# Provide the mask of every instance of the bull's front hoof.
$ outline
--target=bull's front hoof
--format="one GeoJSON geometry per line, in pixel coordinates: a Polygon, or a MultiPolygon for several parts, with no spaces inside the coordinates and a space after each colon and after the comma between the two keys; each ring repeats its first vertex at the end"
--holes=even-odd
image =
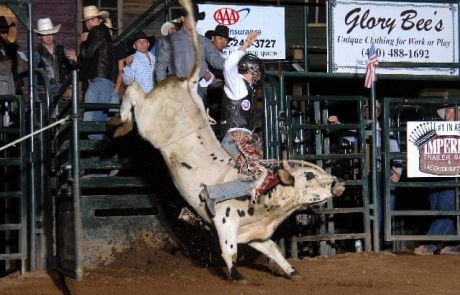
{"type": "Polygon", "coordinates": [[[243,278],[244,279],[237,280],[233,280],[233,282],[238,284],[241,285],[248,285],[248,281],[247,280],[243,278]]]}
{"type": "Polygon", "coordinates": [[[296,270],[292,272],[289,276],[290,279],[295,280],[301,280],[302,278],[300,274],[296,271],[296,270]]]}
{"type": "Polygon", "coordinates": [[[239,284],[245,285],[247,284],[247,280],[238,272],[235,266],[233,266],[230,272],[230,274],[232,281],[239,284]]]}

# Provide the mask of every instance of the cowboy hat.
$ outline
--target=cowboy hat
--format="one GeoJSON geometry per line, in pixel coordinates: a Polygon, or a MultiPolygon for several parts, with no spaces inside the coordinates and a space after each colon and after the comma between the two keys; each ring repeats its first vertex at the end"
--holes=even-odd
{"type": "Polygon", "coordinates": [[[83,9],[83,18],[81,21],[83,22],[90,19],[98,17],[103,19],[107,19],[109,16],[109,12],[105,11],[98,11],[100,10],[96,7],[98,6],[91,5],[89,6],[85,6],[83,9]]]}
{"type": "Polygon", "coordinates": [[[34,33],[35,32],[41,35],[49,35],[54,34],[58,32],[61,26],[61,24],[54,26],[50,18],[42,18],[37,20],[37,29],[34,29],[34,33]]]}
{"type": "Polygon", "coordinates": [[[162,35],[165,36],[169,35],[169,30],[173,27],[180,27],[181,25],[181,19],[179,18],[175,19],[171,20],[173,21],[168,21],[164,23],[161,27],[161,31],[160,29],[162,35]]]}
{"type": "Polygon", "coordinates": [[[147,39],[150,44],[149,46],[149,50],[151,49],[155,42],[155,38],[152,34],[152,36],[148,36],[142,31],[138,32],[136,32],[127,42],[126,46],[128,51],[129,51],[133,50],[133,46],[136,41],[140,39],[147,39]]]}
{"type": "Polygon", "coordinates": [[[113,24],[110,18],[108,18],[104,21],[106,22],[104,23],[109,29],[114,30],[118,30],[118,28],[114,27],[113,28],[113,24]]]}
{"type": "MultiPolygon", "coordinates": [[[[194,17],[195,19],[195,21],[202,20],[206,19],[205,18],[205,12],[199,12],[199,8],[197,4],[196,3],[192,3],[194,17]]],[[[182,16],[187,17],[187,12],[185,9],[181,9],[176,12],[179,16],[182,16]]]]}
{"type": "Polygon", "coordinates": [[[9,25],[5,17],[4,16],[0,16],[0,29],[8,29],[12,27],[16,26],[14,22],[13,22],[10,24],[9,25]]]}
{"type": "Polygon", "coordinates": [[[205,34],[206,37],[210,39],[214,36],[220,36],[226,38],[230,41],[235,39],[236,38],[229,37],[229,29],[227,26],[221,25],[217,25],[215,29],[216,30],[208,30],[205,34]]]}
{"type": "MultiPolygon", "coordinates": [[[[375,107],[376,109],[380,109],[381,107],[381,106],[378,100],[375,100],[375,107]]],[[[370,101],[366,100],[364,106],[365,107],[369,107],[369,102],[370,101]]]]}
{"type": "MultiPolygon", "coordinates": [[[[445,119],[445,114],[447,109],[453,109],[456,107],[453,105],[445,105],[441,108],[437,109],[437,113],[441,119],[445,119]]],[[[459,109],[460,111],[460,107],[459,105],[459,109]]]]}

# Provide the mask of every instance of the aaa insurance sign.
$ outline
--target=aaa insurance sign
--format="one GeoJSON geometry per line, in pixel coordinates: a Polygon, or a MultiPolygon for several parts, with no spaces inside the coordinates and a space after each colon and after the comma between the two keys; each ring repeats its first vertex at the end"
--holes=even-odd
{"type": "Polygon", "coordinates": [[[230,37],[235,39],[230,41],[224,51],[224,57],[228,57],[228,54],[238,49],[244,42],[248,34],[254,30],[259,32],[258,39],[245,51],[254,54],[262,59],[285,59],[285,50],[286,46],[285,39],[285,13],[283,7],[238,6],[234,5],[221,5],[199,4],[199,10],[206,13],[205,19],[198,22],[197,30],[203,35],[209,30],[214,30],[217,25],[224,25],[229,27],[230,37]]]}
{"type": "MultiPolygon", "coordinates": [[[[458,3],[428,3],[424,1],[416,3],[395,1],[389,2],[378,1],[338,0],[332,2],[330,22],[330,29],[331,38],[329,54],[329,68],[331,72],[342,73],[365,73],[370,46],[374,44],[379,62],[445,63],[455,63],[459,61],[458,3]]],[[[390,68],[377,68],[377,74],[449,75],[458,75],[458,68],[436,68],[432,67],[406,68],[398,67],[390,68]]]]}

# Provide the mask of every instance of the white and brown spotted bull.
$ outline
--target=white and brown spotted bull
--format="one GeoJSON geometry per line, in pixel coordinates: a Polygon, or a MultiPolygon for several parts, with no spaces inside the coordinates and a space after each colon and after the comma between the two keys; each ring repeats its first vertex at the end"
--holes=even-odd
{"type": "MultiPolygon", "coordinates": [[[[344,184],[317,166],[309,163],[295,170],[286,165],[277,171],[281,183],[259,198],[259,204],[251,205],[249,199],[241,198],[228,200],[217,204],[215,208],[216,214],[212,217],[199,196],[203,184],[210,185],[219,184],[242,177],[230,157],[221,147],[209,123],[202,100],[197,94],[199,65],[199,58],[197,48],[197,36],[195,31],[193,37],[195,48],[195,63],[190,76],[186,78],[171,77],[158,83],[150,93],[144,94],[137,82],[129,85],[124,95],[120,113],[121,124],[117,129],[115,136],[124,135],[133,128],[133,111],[140,135],[161,151],[178,191],[188,203],[206,222],[214,226],[217,232],[223,257],[233,280],[245,281],[236,268],[237,254],[237,244],[247,244],[263,253],[277,263],[288,277],[300,277],[295,269],[283,256],[279,248],[270,238],[279,224],[297,210],[304,209],[313,204],[325,202],[328,198],[341,195],[344,190],[344,184]]],[[[188,0],[180,0],[181,4],[190,12],[190,4],[188,0]]]]}

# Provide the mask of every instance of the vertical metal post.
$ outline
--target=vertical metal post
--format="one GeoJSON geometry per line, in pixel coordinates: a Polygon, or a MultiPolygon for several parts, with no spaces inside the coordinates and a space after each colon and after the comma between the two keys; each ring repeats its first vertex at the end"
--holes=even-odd
{"type": "Polygon", "coordinates": [[[370,120],[371,128],[371,136],[372,140],[371,145],[371,174],[370,172],[371,177],[372,199],[374,207],[374,211],[373,218],[374,216],[373,229],[373,245],[375,253],[380,251],[379,234],[380,229],[379,226],[379,207],[380,205],[378,201],[377,190],[377,135],[376,124],[377,120],[376,115],[376,98],[375,81],[372,82],[370,105],[370,109],[369,109],[371,116],[370,120]]]}
{"type": "MultiPolygon", "coordinates": [[[[36,177],[35,168],[35,136],[32,136],[29,141],[30,145],[29,155],[30,155],[29,161],[30,163],[29,177],[30,191],[29,202],[30,200],[29,209],[30,213],[29,218],[29,227],[30,253],[29,262],[31,271],[36,270],[37,266],[36,259],[36,206],[35,175],[36,177]]],[[[29,132],[33,134],[35,127],[34,105],[33,76],[33,48],[32,15],[32,3],[24,3],[27,7],[27,12],[28,16],[27,20],[27,24],[24,24],[27,29],[28,65],[28,82],[29,102],[28,106],[29,116],[29,132]]],[[[23,203],[22,208],[27,207],[23,203]]]]}
{"type": "Polygon", "coordinates": [[[78,94],[77,88],[78,78],[77,72],[75,69],[72,73],[72,117],[72,167],[73,189],[73,208],[74,218],[75,248],[74,252],[75,260],[75,278],[77,281],[81,281],[83,277],[83,269],[81,259],[82,255],[81,250],[82,228],[81,205],[80,171],[79,135],[78,125],[79,121],[78,94]]]}
{"type": "Polygon", "coordinates": [[[309,65],[308,58],[309,60],[308,47],[308,15],[309,9],[307,5],[305,5],[304,8],[304,20],[303,22],[305,35],[304,42],[304,71],[307,72],[309,71],[309,65]]]}

